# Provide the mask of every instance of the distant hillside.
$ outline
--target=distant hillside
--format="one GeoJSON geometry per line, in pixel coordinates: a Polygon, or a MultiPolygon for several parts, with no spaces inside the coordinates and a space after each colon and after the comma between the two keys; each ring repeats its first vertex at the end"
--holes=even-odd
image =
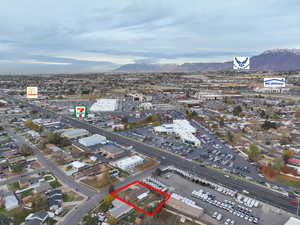
{"type": "Polygon", "coordinates": [[[251,64],[251,68],[258,70],[282,71],[296,70],[300,70],[300,50],[288,49],[278,49],[276,50],[272,50],[266,51],[263,53],[257,56],[252,57],[250,62],[251,64]]]}
{"type": "MultiPolygon", "coordinates": [[[[259,55],[251,57],[250,64],[251,70],[279,71],[300,70],[300,50],[294,49],[276,49],[266,51],[259,55]]],[[[134,72],[185,72],[208,71],[228,71],[232,70],[232,62],[225,62],[223,63],[185,63],[181,65],[173,64],[127,64],[120,67],[115,71],[134,72]]]]}

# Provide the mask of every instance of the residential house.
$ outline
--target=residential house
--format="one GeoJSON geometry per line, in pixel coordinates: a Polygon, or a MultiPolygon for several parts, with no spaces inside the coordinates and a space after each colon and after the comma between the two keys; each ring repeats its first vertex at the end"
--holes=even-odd
{"type": "Polygon", "coordinates": [[[6,192],[4,195],[5,209],[9,211],[10,210],[14,209],[18,207],[19,203],[15,195],[11,192],[6,192]]]}

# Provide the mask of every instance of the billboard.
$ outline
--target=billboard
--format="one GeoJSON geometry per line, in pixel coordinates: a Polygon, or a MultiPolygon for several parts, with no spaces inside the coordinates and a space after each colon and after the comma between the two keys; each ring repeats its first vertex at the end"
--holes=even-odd
{"type": "Polygon", "coordinates": [[[83,106],[76,106],[74,110],[74,111],[75,118],[80,118],[78,119],[85,118],[87,117],[87,107],[83,106]]]}
{"type": "Polygon", "coordinates": [[[27,87],[27,98],[31,98],[30,99],[34,98],[38,98],[38,88],[36,87],[27,87]]]}
{"type": "Polygon", "coordinates": [[[236,70],[249,70],[250,68],[250,57],[234,57],[233,62],[233,69],[236,70]]]}
{"type": "Polygon", "coordinates": [[[285,78],[264,78],[264,87],[285,87],[285,78]]]}

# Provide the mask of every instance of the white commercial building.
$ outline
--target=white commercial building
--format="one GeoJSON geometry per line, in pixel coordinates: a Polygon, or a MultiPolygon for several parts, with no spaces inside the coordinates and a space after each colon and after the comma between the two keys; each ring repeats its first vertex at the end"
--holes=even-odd
{"type": "Polygon", "coordinates": [[[109,111],[113,111],[117,110],[118,106],[118,100],[116,99],[97,99],[97,102],[93,104],[90,108],[90,111],[93,112],[98,112],[109,111]]]}
{"type": "Polygon", "coordinates": [[[300,220],[294,217],[290,217],[289,220],[283,225],[299,225],[300,224],[300,220]]]}
{"type": "Polygon", "coordinates": [[[180,137],[182,141],[186,142],[184,143],[192,144],[196,146],[200,146],[201,144],[200,140],[193,134],[196,133],[197,129],[192,126],[188,120],[175,120],[174,119],[173,124],[165,124],[160,126],[154,127],[154,131],[155,133],[174,134],[180,137]]]}
{"type": "Polygon", "coordinates": [[[140,104],[139,107],[141,109],[146,110],[150,110],[154,108],[152,104],[153,103],[148,102],[144,102],[140,104]]]}
{"type": "Polygon", "coordinates": [[[82,137],[89,134],[89,132],[87,130],[83,129],[77,129],[69,128],[71,129],[67,129],[63,130],[62,136],[70,139],[82,137]]]}
{"type": "Polygon", "coordinates": [[[86,166],[86,163],[78,161],[75,161],[71,163],[67,166],[65,167],[69,169],[66,170],[65,173],[69,176],[71,176],[79,171],[79,169],[80,169],[86,166]],[[68,168],[69,166],[72,168],[68,168]]]}
{"type": "Polygon", "coordinates": [[[94,135],[87,137],[79,139],[79,143],[87,147],[92,146],[99,144],[107,144],[108,141],[107,141],[106,137],[98,134],[94,134],[94,135]]]}
{"type": "Polygon", "coordinates": [[[143,163],[144,159],[141,157],[136,155],[131,157],[126,157],[120,160],[112,162],[112,165],[116,167],[123,169],[121,170],[129,171],[133,169],[137,166],[143,163]]]}

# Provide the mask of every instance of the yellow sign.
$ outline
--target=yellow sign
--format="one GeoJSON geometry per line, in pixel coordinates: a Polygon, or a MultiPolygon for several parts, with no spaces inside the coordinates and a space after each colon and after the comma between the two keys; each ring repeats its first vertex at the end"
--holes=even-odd
{"type": "Polygon", "coordinates": [[[27,87],[27,98],[38,98],[38,88],[36,87],[27,87]]]}

